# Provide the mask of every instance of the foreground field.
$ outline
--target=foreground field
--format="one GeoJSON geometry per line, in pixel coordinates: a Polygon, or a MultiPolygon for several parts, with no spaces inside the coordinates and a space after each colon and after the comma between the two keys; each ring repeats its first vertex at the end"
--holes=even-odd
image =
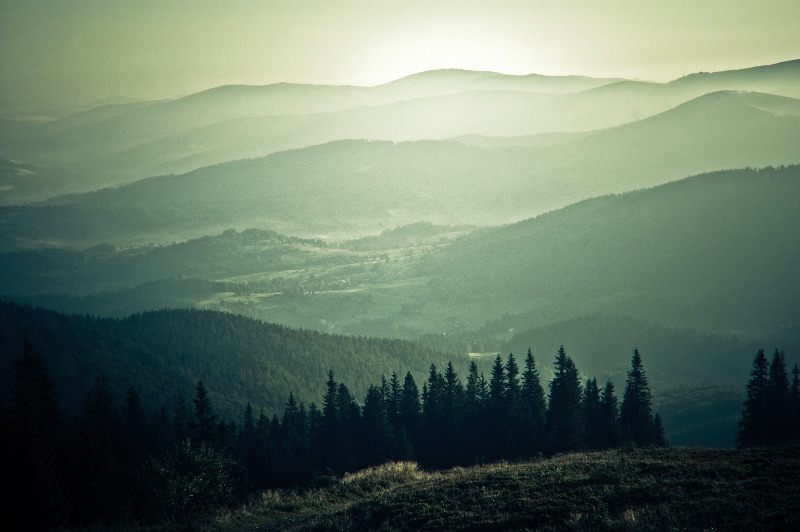
{"type": "Polygon", "coordinates": [[[522,464],[497,464],[433,473],[423,472],[411,463],[391,464],[350,475],[327,486],[303,493],[269,492],[250,505],[218,516],[206,529],[218,531],[251,530],[491,530],[791,530],[800,528],[800,448],[742,450],[658,449],[573,454],[522,464]]]}

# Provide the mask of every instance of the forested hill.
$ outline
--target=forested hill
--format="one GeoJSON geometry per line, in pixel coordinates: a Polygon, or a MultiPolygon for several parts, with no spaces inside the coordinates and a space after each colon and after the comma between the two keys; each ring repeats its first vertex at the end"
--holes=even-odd
{"type": "Polygon", "coordinates": [[[401,378],[409,371],[423,379],[432,361],[443,368],[450,359],[456,369],[465,373],[468,363],[466,355],[444,355],[406,341],[335,336],[278,326],[227,313],[189,310],[163,310],[134,315],[121,320],[62,314],[0,301],[0,390],[10,390],[12,361],[22,355],[25,336],[52,371],[59,398],[69,414],[82,411],[84,395],[98,375],[105,374],[113,388],[121,392],[133,385],[151,409],[160,405],[173,406],[177,396],[191,397],[197,380],[204,380],[215,407],[225,419],[239,420],[247,402],[269,414],[282,412],[290,392],[304,402],[319,402],[324,393],[325,379],[329,368],[360,398],[382,373],[388,377],[395,371],[401,378]]]}
{"type": "Polygon", "coordinates": [[[700,175],[650,189],[584,201],[561,210],[501,228],[476,231],[426,259],[421,274],[439,275],[436,287],[443,309],[459,307],[477,286],[482,288],[482,307],[527,312],[528,322],[543,325],[582,315],[601,313],[643,318],[666,325],[763,338],[773,331],[799,322],[800,244],[796,229],[800,225],[800,166],[777,168],[733,170],[700,175]]]}

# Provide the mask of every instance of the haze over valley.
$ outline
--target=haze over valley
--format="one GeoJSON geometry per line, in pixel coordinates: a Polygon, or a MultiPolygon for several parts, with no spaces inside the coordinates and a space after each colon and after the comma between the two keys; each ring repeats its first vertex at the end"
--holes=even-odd
{"type": "Polygon", "coordinates": [[[0,2],[0,153],[0,454],[26,457],[0,463],[0,475],[20,480],[12,523],[22,529],[121,525],[212,530],[403,527],[613,529],[655,526],[753,529],[796,522],[797,509],[784,502],[768,514],[754,493],[778,493],[770,474],[795,467],[800,430],[800,21],[791,2],[727,4],[724,17],[713,2],[632,4],[609,10],[581,0],[568,9],[556,3],[499,0],[491,10],[479,2],[283,2],[176,3],[0,2]],[[438,507],[437,496],[450,485],[485,516],[438,507]],[[407,500],[433,501],[411,526],[407,500]],[[758,485],[747,480],[763,459],[775,461],[758,485]],[[795,445],[780,450],[732,451],[765,444],[795,445]],[[517,487],[494,487],[498,470],[517,487]],[[522,510],[506,512],[499,500],[517,500],[522,510]],[[528,499],[542,501],[538,515],[525,510],[528,499]]]}
{"type": "MultiPolygon", "coordinates": [[[[222,87],[176,100],[105,106],[45,123],[4,122],[1,242],[3,298],[70,312],[117,316],[159,308],[214,309],[321,332],[411,339],[456,355],[536,349],[546,359],[561,344],[577,348],[573,355],[590,373],[624,377],[626,354],[635,344],[650,355],[651,367],[665,393],[674,386],[730,385],[741,381],[755,346],[776,344],[792,353],[798,346],[798,228],[800,119],[800,60],[734,71],[689,76],[664,84],[581,77],[512,76],[459,70],[430,71],[376,87],[290,85],[222,87]],[[715,378],[681,366],[701,352],[715,378]]],[[[736,410],[730,409],[726,430],[734,430],[736,410]]]]}

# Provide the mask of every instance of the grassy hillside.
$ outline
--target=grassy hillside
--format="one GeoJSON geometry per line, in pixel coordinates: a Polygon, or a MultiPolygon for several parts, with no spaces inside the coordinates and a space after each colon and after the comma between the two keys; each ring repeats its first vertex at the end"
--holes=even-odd
{"type": "Polygon", "coordinates": [[[418,471],[413,464],[393,464],[348,475],[328,488],[299,494],[271,492],[239,511],[225,512],[206,525],[208,530],[556,530],[732,530],[787,530],[795,528],[800,518],[795,496],[800,488],[800,461],[797,447],[735,451],[689,450],[684,449],[624,451],[567,455],[531,463],[491,465],[433,473],[418,471]]]}

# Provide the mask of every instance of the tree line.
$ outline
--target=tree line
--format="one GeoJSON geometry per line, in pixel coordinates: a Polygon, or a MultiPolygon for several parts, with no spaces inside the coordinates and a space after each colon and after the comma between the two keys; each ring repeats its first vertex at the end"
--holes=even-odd
{"type": "Polygon", "coordinates": [[[784,352],[776,348],[769,362],[762,348],[754,358],[749,380],[746,387],[747,394],[737,436],[737,444],[742,447],[783,444],[800,440],[800,370],[795,363],[792,373],[791,385],[787,372],[784,352]]]}
{"type": "Polygon", "coordinates": [[[620,405],[610,380],[601,389],[594,378],[582,385],[575,365],[562,346],[555,357],[555,375],[546,394],[530,348],[521,370],[512,354],[495,359],[488,381],[473,360],[464,384],[450,362],[441,373],[433,363],[421,391],[410,371],[402,381],[396,373],[369,387],[362,405],[358,404],[351,390],[330,371],[321,405],[299,403],[291,392],[282,416],[254,412],[249,402],[237,422],[218,419],[204,383],[198,380],[191,403],[179,397],[172,412],[163,406],[148,414],[136,389],[130,386],[120,399],[102,374],[85,395],[84,413],[65,423],[47,366],[27,341],[22,356],[14,361],[14,379],[10,402],[0,410],[2,476],[15,490],[5,501],[10,524],[26,529],[46,529],[65,522],[77,524],[108,523],[122,519],[165,519],[175,522],[195,518],[214,507],[240,501],[250,490],[283,487],[313,488],[335,481],[337,475],[394,460],[415,460],[430,469],[502,460],[519,460],[581,449],[604,449],[628,443],[639,445],[667,445],[659,416],[652,414],[650,394],[640,354],[635,349],[620,405]]]}

